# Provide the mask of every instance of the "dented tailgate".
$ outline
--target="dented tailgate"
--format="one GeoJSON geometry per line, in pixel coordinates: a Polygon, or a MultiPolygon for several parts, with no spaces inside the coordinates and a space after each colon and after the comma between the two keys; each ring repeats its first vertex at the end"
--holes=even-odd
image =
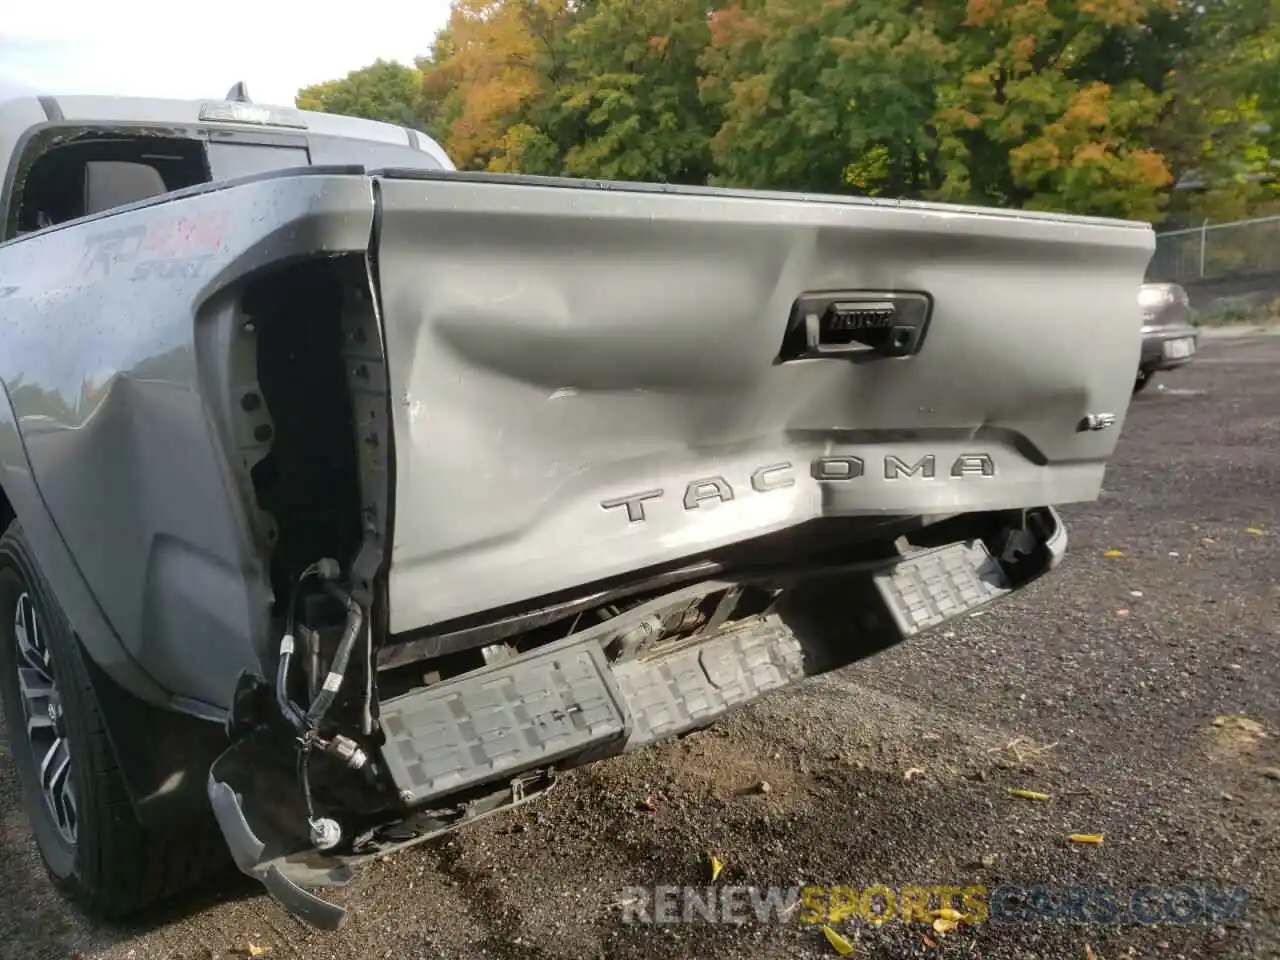
{"type": "Polygon", "coordinates": [[[1139,355],[1141,318],[1136,293],[1155,242],[1149,226],[1126,222],[851,199],[445,174],[413,177],[387,174],[376,179],[379,213],[375,244],[392,395],[395,450],[394,535],[389,577],[391,629],[398,633],[695,554],[825,516],[948,513],[1093,500],[1123,423],[1139,355]]]}

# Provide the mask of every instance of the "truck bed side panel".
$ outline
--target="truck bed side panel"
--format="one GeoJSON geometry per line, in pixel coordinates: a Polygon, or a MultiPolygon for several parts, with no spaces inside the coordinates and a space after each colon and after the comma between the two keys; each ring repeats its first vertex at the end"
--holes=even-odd
{"type": "MultiPolygon", "coordinates": [[[[219,415],[226,399],[208,393],[220,383],[225,345],[219,332],[233,309],[236,281],[270,264],[333,252],[366,251],[372,223],[372,198],[367,177],[295,173],[160,200],[0,246],[0,274],[17,284],[0,304],[5,330],[0,370],[39,494],[89,593],[129,657],[169,696],[225,710],[239,671],[256,666],[267,639],[268,586],[263,563],[247,537],[244,500],[236,493],[219,415]]],[[[155,699],[154,690],[142,691],[85,636],[89,651],[104,669],[133,692],[155,699]]],[[[65,566],[47,570],[60,597],[77,597],[65,566]]]]}

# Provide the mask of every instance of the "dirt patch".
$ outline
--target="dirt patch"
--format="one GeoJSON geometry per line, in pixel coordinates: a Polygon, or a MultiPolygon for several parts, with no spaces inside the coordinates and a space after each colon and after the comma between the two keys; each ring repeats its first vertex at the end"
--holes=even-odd
{"type": "Polygon", "coordinates": [[[1215,750],[1221,755],[1235,757],[1254,755],[1270,736],[1261,723],[1243,715],[1223,715],[1215,718],[1209,728],[1215,750]]]}
{"type": "Polygon", "coordinates": [[[802,772],[778,750],[771,753],[758,749],[767,745],[735,742],[717,731],[710,731],[672,743],[649,762],[670,771],[669,786],[678,792],[727,799],[738,796],[759,795],[767,798],[775,806],[789,806],[800,800],[813,784],[813,776],[802,772]]]}

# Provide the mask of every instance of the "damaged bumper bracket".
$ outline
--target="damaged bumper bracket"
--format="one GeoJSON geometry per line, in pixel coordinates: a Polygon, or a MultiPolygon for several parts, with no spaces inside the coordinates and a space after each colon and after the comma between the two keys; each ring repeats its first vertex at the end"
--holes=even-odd
{"type": "Polygon", "coordinates": [[[315,850],[295,827],[306,822],[304,810],[294,809],[289,799],[296,792],[281,782],[271,793],[264,793],[262,772],[272,768],[259,765],[270,738],[260,730],[229,748],[211,768],[207,789],[213,812],[238,869],[260,882],[285,910],[317,928],[332,931],[342,926],[347,910],[312,893],[310,889],[344,887],[354,878],[355,868],[368,861],[429,840],[503,810],[515,808],[542,796],[556,785],[554,769],[530,770],[464,803],[437,809],[418,809],[398,823],[384,829],[367,831],[348,853],[325,854],[315,850]],[[232,785],[233,781],[248,790],[253,803],[246,809],[243,793],[232,785]],[[256,781],[256,789],[243,785],[256,781]]]}
{"type": "Polygon", "coordinates": [[[360,863],[430,839],[477,819],[537,798],[555,785],[554,769],[629,751],[710,724],[730,710],[810,676],[841,667],[873,651],[966,614],[1056,566],[1066,549],[1066,531],[1055,511],[1043,510],[1029,569],[1024,563],[1016,585],[981,540],[971,540],[920,550],[899,558],[829,569],[784,593],[773,608],[705,639],[695,637],[620,663],[610,663],[594,630],[381,703],[381,763],[408,812],[403,822],[377,830],[374,843],[357,842],[350,854],[322,854],[311,848],[291,758],[282,755],[279,733],[260,728],[232,745],[211,768],[208,789],[213,810],[239,869],[262,882],[283,907],[310,924],[329,931],[342,924],[346,911],[307,890],[346,885],[360,863]]]}

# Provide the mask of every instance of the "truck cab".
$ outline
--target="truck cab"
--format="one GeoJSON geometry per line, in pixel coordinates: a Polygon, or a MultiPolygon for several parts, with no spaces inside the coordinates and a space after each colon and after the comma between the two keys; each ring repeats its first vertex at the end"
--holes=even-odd
{"type": "Polygon", "coordinates": [[[178,190],[290,168],[316,166],[453,170],[453,164],[438,143],[421,131],[380,122],[249,102],[240,84],[224,100],[191,101],[85,95],[24,97],[0,102],[0,167],[4,172],[0,198],[5,240],[178,190]]]}

